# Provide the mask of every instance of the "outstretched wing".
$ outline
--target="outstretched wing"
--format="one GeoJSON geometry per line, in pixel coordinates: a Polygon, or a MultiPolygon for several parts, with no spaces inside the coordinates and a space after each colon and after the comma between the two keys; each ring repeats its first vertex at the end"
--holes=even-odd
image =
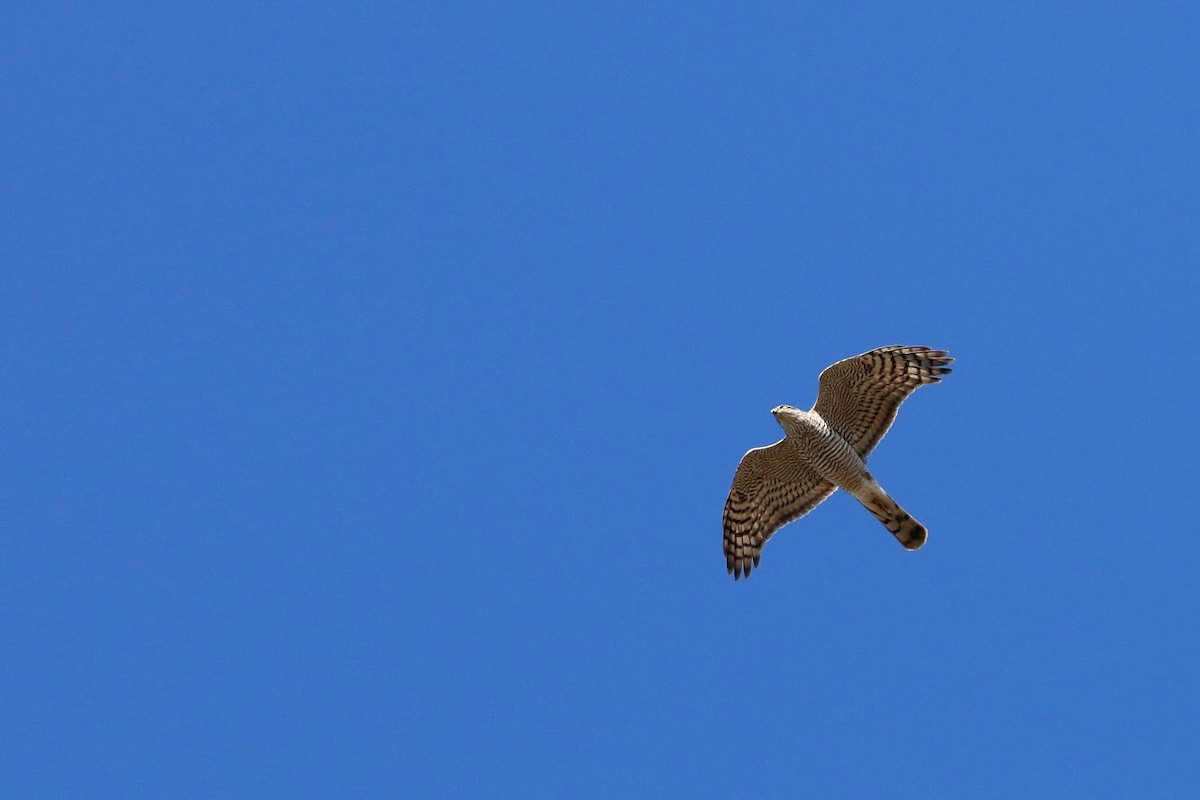
{"type": "Polygon", "coordinates": [[[831,494],[836,487],[822,478],[802,463],[792,444],[785,439],[770,446],[750,450],[739,463],[723,514],[723,543],[728,572],[737,579],[743,575],[748,577],[753,567],[758,566],[763,546],[769,537],[782,526],[804,515],[831,494]]]}
{"type": "Polygon", "coordinates": [[[886,346],[835,363],[820,374],[818,399],[813,409],[848,441],[863,459],[871,452],[891,426],[901,402],[919,386],[940,382],[942,376],[952,371],[946,366],[953,362],[947,351],[918,346],[886,346]]]}

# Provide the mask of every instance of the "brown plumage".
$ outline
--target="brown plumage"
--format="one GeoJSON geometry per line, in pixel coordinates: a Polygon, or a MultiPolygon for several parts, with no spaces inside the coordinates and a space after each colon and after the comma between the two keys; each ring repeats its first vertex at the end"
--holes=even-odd
{"type": "Polygon", "coordinates": [[[739,578],[758,566],[764,544],[777,529],[809,512],[839,487],[849,492],[874,514],[906,548],[916,550],[926,541],[926,529],[886,494],[866,468],[864,461],[890,427],[903,400],[919,386],[939,382],[953,361],[946,351],[916,346],[888,346],[837,362],[820,374],[818,400],[810,412],[783,405],[772,410],[786,437],[772,445],[750,450],[739,464],[723,514],[723,542],[728,572],[739,578]]]}

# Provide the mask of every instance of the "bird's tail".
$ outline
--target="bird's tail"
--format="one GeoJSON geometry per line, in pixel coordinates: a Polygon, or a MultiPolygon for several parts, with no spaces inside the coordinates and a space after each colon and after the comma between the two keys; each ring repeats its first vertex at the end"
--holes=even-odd
{"type": "Polygon", "coordinates": [[[913,518],[879,487],[864,498],[857,498],[887,529],[907,550],[918,550],[927,540],[927,529],[913,518]]]}

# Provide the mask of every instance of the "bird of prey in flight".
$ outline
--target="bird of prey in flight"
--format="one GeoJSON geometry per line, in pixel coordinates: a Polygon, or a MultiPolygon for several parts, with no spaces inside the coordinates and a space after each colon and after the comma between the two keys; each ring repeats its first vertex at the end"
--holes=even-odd
{"type": "Polygon", "coordinates": [[[817,402],[809,412],[784,404],[771,410],[786,435],[778,443],[748,451],[738,466],[723,514],[723,545],[728,571],[736,580],[758,566],[765,543],[780,527],[805,515],[840,487],[856,498],[910,551],[920,548],[925,543],[928,531],[888,495],[866,468],[865,460],[890,427],[903,400],[921,385],[939,383],[953,361],[947,351],[918,346],[886,346],[837,362],[820,373],[817,402]]]}

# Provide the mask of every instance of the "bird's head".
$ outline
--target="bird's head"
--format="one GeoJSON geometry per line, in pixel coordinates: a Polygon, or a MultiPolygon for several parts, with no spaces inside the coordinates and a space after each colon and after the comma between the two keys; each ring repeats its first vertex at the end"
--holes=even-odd
{"type": "Polygon", "coordinates": [[[801,410],[789,405],[779,405],[772,409],[771,412],[779,424],[786,429],[788,428],[786,421],[795,419],[803,414],[801,410]]]}

